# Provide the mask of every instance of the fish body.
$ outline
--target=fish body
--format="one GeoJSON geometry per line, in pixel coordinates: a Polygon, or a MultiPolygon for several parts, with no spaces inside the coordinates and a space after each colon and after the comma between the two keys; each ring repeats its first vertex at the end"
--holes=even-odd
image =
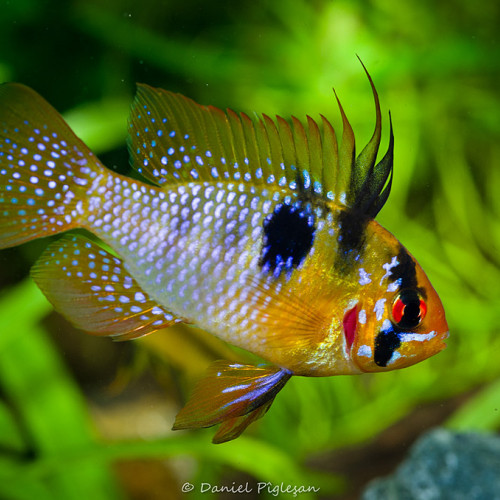
{"type": "Polygon", "coordinates": [[[376,105],[377,122],[372,139],[355,160],[354,135],[339,102],[345,132],[339,149],[331,124],[322,116],[320,128],[309,116],[305,125],[296,119],[251,119],[246,115],[199,105],[179,95],[140,85],[129,120],[129,148],[134,167],[152,184],[134,180],[108,170],[72,132],[57,112],[35,92],[16,83],[0,86],[0,248],[79,227],[88,230],[113,250],[114,255],[87,238],[69,233],[50,245],[34,267],[31,275],[55,307],[83,330],[121,340],[136,338],[179,322],[195,324],[228,342],[259,355],[271,365],[263,367],[216,362],[199,385],[187,405],[177,417],[175,428],[203,427],[222,423],[214,442],[231,440],[268,410],[275,396],[292,375],[325,376],[389,370],[414,364],[442,350],[448,330],[441,302],[419,265],[397,239],[373,220],[387,199],[392,178],[393,130],[386,155],[376,164],[381,124],[378,97],[370,78],[376,105]]]}

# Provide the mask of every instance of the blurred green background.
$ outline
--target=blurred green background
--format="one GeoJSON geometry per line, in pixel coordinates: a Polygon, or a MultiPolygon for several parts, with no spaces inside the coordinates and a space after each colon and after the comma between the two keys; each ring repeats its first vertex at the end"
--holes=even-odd
{"type": "Polygon", "coordinates": [[[66,116],[69,123],[110,168],[129,174],[125,139],[127,114],[137,81],[178,91],[202,103],[243,111],[298,116],[325,114],[340,128],[340,121],[331,88],[335,86],[361,145],[368,141],[375,122],[370,88],[355,54],[362,58],[379,90],[385,121],[390,108],[395,130],[395,176],[391,196],[378,219],[406,245],[423,266],[445,304],[451,333],[447,349],[436,357],[406,370],[384,374],[322,379],[293,379],[278,397],[270,412],[236,441],[216,447],[209,442],[213,431],[182,433],[169,431],[175,415],[210,360],[222,357],[244,358],[202,332],[187,330],[166,331],[135,342],[120,344],[82,334],[55,313],[28,277],[29,268],[49,241],[37,241],[0,252],[0,499],[177,499],[187,495],[180,490],[186,480],[196,486],[189,498],[211,496],[200,492],[202,482],[220,486],[248,485],[254,492],[236,497],[257,498],[257,482],[270,482],[258,498],[274,498],[276,484],[321,488],[318,494],[300,494],[298,498],[356,499],[360,489],[371,477],[391,471],[417,436],[433,425],[496,432],[500,429],[500,99],[499,2],[485,1],[478,5],[470,1],[392,0],[268,0],[207,2],[199,0],[106,0],[0,0],[0,81],[19,81],[33,87],[66,116]]]}

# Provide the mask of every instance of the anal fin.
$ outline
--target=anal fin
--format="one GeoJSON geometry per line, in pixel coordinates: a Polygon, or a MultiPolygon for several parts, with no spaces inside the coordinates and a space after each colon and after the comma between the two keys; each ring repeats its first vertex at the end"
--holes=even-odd
{"type": "Polygon", "coordinates": [[[276,395],[283,387],[292,375],[289,371],[276,367],[233,364],[226,361],[216,361],[208,368],[206,376],[198,383],[191,397],[185,407],[177,415],[173,428],[174,430],[202,428],[222,424],[213,439],[213,443],[222,443],[236,438],[245,430],[248,425],[264,415],[271,405],[276,395]]]}
{"type": "Polygon", "coordinates": [[[31,273],[34,280],[57,311],[64,315],[74,326],[94,335],[109,336],[116,340],[127,340],[140,337],[182,321],[161,307],[144,292],[124,267],[123,262],[88,239],[78,235],[66,235],[49,246],[41,256],[33,268],[31,273]]]}

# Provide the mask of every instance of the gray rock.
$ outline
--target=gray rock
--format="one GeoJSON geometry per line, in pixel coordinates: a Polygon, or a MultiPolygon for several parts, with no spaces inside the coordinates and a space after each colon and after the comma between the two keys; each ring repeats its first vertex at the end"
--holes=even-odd
{"type": "Polygon", "coordinates": [[[500,500],[500,437],[495,435],[470,433],[459,433],[441,429],[436,429],[424,435],[413,446],[408,457],[390,477],[375,480],[369,484],[362,496],[362,500],[500,500]]]}

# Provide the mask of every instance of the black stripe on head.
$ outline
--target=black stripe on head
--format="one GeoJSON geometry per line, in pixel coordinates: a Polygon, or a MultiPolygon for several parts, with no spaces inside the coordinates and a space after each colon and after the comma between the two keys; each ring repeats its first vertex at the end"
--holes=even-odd
{"type": "Polygon", "coordinates": [[[416,264],[414,260],[403,246],[400,247],[397,257],[398,264],[391,269],[391,273],[388,277],[388,282],[394,282],[399,280],[401,290],[406,289],[413,289],[418,290],[423,297],[426,298],[426,293],[424,289],[419,287],[418,286],[416,270],[416,264]]]}
{"type": "Polygon", "coordinates": [[[375,339],[374,348],[374,361],[377,366],[386,367],[395,352],[401,345],[401,341],[393,327],[392,326],[387,330],[383,330],[378,333],[375,339]]]}

